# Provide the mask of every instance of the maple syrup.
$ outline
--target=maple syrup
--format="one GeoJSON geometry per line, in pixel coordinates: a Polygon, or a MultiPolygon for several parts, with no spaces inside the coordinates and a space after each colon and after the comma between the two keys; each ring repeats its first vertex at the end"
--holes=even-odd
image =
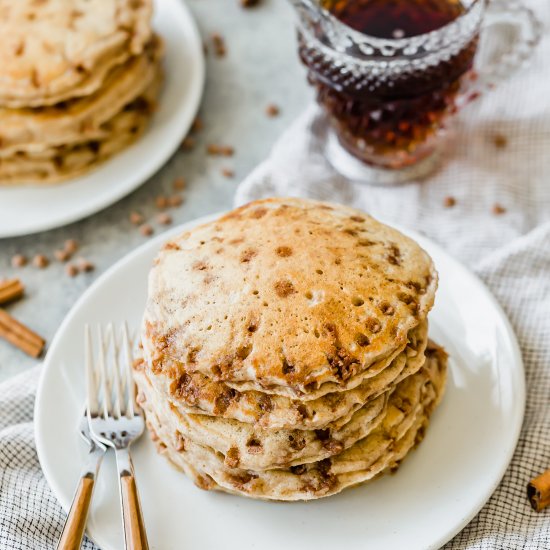
{"type": "MultiPolygon", "coordinates": [[[[327,112],[341,144],[352,154],[367,164],[387,168],[401,168],[414,164],[431,153],[439,131],[444,128],[446,118],[456,111],[456,102],[463,80],[472,68],[478,42],[478,30],[476,29],[462,46],[450,56],[444,56],[435,63],[411,65],[408,70],[390,78],[382,76],[383,71],[365,69],[359,78],[350,78],[349,74],[333,63],[319,60],[319,51],[299,34],[299,52],[301,60],[308,68],[308,80],[317,89],[317,101],[327,112]]],[[[406,39],[441,29],[461,16],[466,10],[461,0],[322,0],[320,4],[342,23],[363,34],[381,39],[406,39]]],[[[322,43],[324,38],[318,35],[317,39],[322,43]]]]}

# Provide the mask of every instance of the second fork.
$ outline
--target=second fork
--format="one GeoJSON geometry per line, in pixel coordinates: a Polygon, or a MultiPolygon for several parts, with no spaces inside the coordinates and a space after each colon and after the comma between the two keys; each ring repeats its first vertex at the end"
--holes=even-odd
{"type": "MultiPolygon", "coordinates": [[[[130,451],[130,446],[133,441],[140,437],[144,430],[144,421],[140,410],[134,402],[135,393],[132,372],[132,350],[126,324],[121,327],[122,343],[118,339],[113,326],[109,325],[106,329],[98,328],[98,346],[99,352],[97,373],[89,378],[98,382],[89,395],[88,418],[91,433],[99,442],[115,450],[121,498],[125,545],[126,550],[144,550],[149,549],[130,451]]],[[[87,369],[94,369],[94,361],[90,353],[86,360],[87,369]]],[[[86,339],[91,341],[91,329],[86,326],[86,339]]]]}

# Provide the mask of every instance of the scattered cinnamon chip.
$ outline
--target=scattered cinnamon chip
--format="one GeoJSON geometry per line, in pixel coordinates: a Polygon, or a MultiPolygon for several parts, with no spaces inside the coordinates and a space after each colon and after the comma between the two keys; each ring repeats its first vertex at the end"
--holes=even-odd
{"type": "Polygon", "coordinates": [[[74,277],[79,273],[79,269],[73,264],[70,263],[65,266],[65,273],[70,277],[74,277]]]}
{"type": "Polygon", "coordinates": [[[192,136],[187,136],[182,142],[180,147],[182,151],[189,151],[193,149],[195,145],[195,140],[192,136]]]}
{"type": "Polygon", "coordinates": [[[181,196],[179,195],[174,195],[168,198],[169,206],[172,207],[178,207],[182,204],[183,200],[181,196]]]}
{"type": "Polygon", "coordinates": [[[164,196],[158,196],[155,201],[156,207],[159,209],[165,209],[168,205],[168,199],[164,196]]]}
{"type": "Polygon", "coordinates": [[[140,228],[140,233],[144,236],[148,236],[152,235],[154,231],[152,226],[149,224],[143,224],[140,228]]]}
{"type": "Polygon", "coordinates": [[[91,262],[88,260],[84,258],[79,258],[78,261],[78,266],[80,271],[85,272],[90,272],[94,270],[95,269],[95,265],[91,262]]]}
{"type": "Polygon", "coordinates": [[[204,124],[200,116],[197,116],[194,120],[191,127],[191,131],[192,133],[196,133],[200,131],[204,128],[204,124]]]}
{"type": "Polygon", "coordinates": [[[240,0],[240,3],[242,7],[247,8],[253,7],[258,5],[260,4],[260,0],[240,0]]]}
{"type": "Polygon", "coordinates": [[[66,262],[71,256],[71,255],[67,250],[63,249],[59,249],[54,251],[54,257],[60,262],[66,262]]]}
{"type": "Polygon", "coordinates": [[[496,148],[498,149],[502,149],[506,147],[508,143],[508,139],[504,135],[500,134],[495,134],[493,137],[493,142],[496,148]]]}
{"type": "Polygon", "coordinates": [[[64,246],[64,250],[68,252],[69,254],[73,254],[77,251],[79,247],[78,243],[79,242],[74,239],[69,239],[65,241],[64,246]]]}
{"type": "Polygon", "coordinates": [[[47,257],[45,255],[41,254],[37,254],[33,259],[33,265],[38,268],[41,269],[45,268],[49,265],[49,261],[47,257]]]}
{"type": "Polygon", "coordinates": [[[184,178],[182,177],[178,177],[180,178],[176,178],[173,183],[173,189],[176,190],[184,190],[186,186],[186,182],[184,178]]]}
{"type": "Polygon", "coordinates": [[[505,213],[506,213],[506,208],[505,208],[501,205],[499,203],[495,203],[492,208],[492,213],[495,215],[501,215],[505,213]]]}
{"type": "Polygon", "coordinates": [[[234,171],[228,168],[223,168],[221,171],[222,175],[227,178],[233,178],[235,174],[234,175],[234,171]]]}
{"type": "Polygon", "coordinates": [[[234,148],[230,146],[213,144],[209,144],[206,148],[208,154],[216,156],[232,156],[234,153],[234,148]]]}
{"type": "Polygon", "coordinates": [[[157,222],[162,225],[168,225],[172,223],[172,218],[169,214],[165,213],[162,213],[157,216],[157,222]]]}
{"type": "Polygon", "coordinates": [[[139,213],[135,211],[134,211],[130,213],[129,219],[132,224],[138,226],[142,224],[144,220],[143,216],[139,213]]]}
{"type": "Polygon", "coordinates": [[[24,267],[27,263],[27,259],[24,255],[20,254],[17,254],[12,257],[11,262],[12,267],[17,268],[24,267]]]}
{"type": "Polygon", "coordinates": [[[276,117],[280,112],[280,110],[278,106],[274,104],[269,104],[266,108],[266,112],[267,116],[272,117],[276,117]]]}
{"type": "Polygon", "coordinates": [[[212,37],[213,48],[214,46],[214,52],[217,57],[224,57],[226,53],[226,48],[225,41],[222,36],[218,33],[213,33],[211,39],[212,37]]]}
{"type": "Polygon", "coordinates": [[[450,208],[455,206],[456,204],[456,200],[455,198],[451,196],[447,196],[444,200],[444,203],[443,203],[446,208],[450,208]]]}

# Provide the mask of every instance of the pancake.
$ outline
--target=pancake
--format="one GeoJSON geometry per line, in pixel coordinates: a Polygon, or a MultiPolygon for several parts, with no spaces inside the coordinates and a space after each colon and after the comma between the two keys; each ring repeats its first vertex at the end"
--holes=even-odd
{"type": "Polygon", "coordinates": [[[246,205],[219,219],[170,240],[158,256],[150,275],[148,300],[143,323],[142,338],[148,362],[180,361],[188,373],[200,373],[217,382],[222,381],[238,391],[252,390],[306,400],[360,385],[364,377],[382,372],[405,347],[410,333],[424,320],[433,304],[438,276],[429,256],[411,239],[355,209],[300,199],[279,199],[273,198],[246,205]]]}
{"type": "Polygon", "coordinates": [[[147,399],[142,403],[152,437],[161,452],[195,481],[198,486],[205,489],[216,489],[255,498],[275,500],[310,500],[335,494],[348,487],[369,481],[385,471],[394,470],[413,447],[420,442],[428,425],[430,416],[443,394],[446,375],[447,356],[441,348],[433,345],[427,350],[425,363],[418,372],[404,379],[391,394],[385,413],[377,426],[352,446],[329,459],[277,469],[261,470],[245,469],[235,465],[235,461],[210,447],[198,444],[174,428],[170,420],[174,413],[167,401],[147,399]]]}
{"type": "Polygon", "coordinates": [[[171,361],[153,364],[143,361],[140,365],[147,370],[150,381],[158,393],[165,396],[181,413],[204,414],[256,424],[263,428],[275,429],[282,428],[313,429],[325,428],[327,424],[339,420],[346,422],[356,410],[364,405],[370,398],[375,397],[399,381],[403,373],[412,374],[420,368],[424,361],[424,352],[427,342],[427,325],[424,321],[421,325],[421,338],[411,338],[404,351],[393,360],[390,365],[374,376],[367,378],[352,390],[331,392],[312,400],[301,400],[284,396],[266,394],[255,390],[238,391],[224,382],[216,382],[198,372],[188,373],[181,362],[171,361]]]}
{"type": "Polygon", "coordinates": [[[86,173],[131,144],[143,133],[155,107],[155,100],[161,79],[159,75],[144,95],[128,105],[124,110],[105,123],[101,128],[102,137],[71,146],[61,146],[45,151],[34,153],[20,153],[8,158],[0,158],[0,185],[5,185],[26,183],[49,184],[57,183],[86,173]]]}
{"type": "Polygon", "coordinates": [[[0,0],[0,93],[0,106],[13,108],[48,105],[93,93],[101,86],[105,77],[113,67],[124,62],[131,56],[140,54],[151,37],[150,23],[152,8],[151,0],[49,0],[45,1],[25,0],[0,0]]]}
{"type": "MultiPolygon", "coordinates": [[[[182,413],[169,401],[170,413],[163,418],[164,425],[174,432],[179,431],[188,439],[200,445],[208,447],[224,455],[226,464],[233,464],[246,469],[263,470],[318,461],[341,452],[355,443],[377,427],[384,415],[389,392],[385,393],[371,400],[353,414],[349,420],[343,423],[334,422],[323,429],[315,430],[283,429],[275,430],[263,429],[252,424],[208,416],[182,413]]],[[[164,396],[156,394],[144,372],[140,370],[135,377],[140,393],[142,403],[149,401],[149,406],[155,410],[162,409],[162,403],[167,403],[164,396]]]]}
{"type": "Polygon", "coordinates": [[[124,64],[113,69],[106,79],[103,86],[93,94],[49,107],[18,109],[0,109],[0,158],[10,157],[19,152],[38,153],[48,151],[53,152],[51,156],[55,155],[55,147],[61,145],[71,145],[91,140],[101,139],[103,125],[117,114],[128,104],[141,95],[150,86],[158,71],[158,63],[162,50],[160,40],[156,39],[147,48],[144,54],[132,57],[124,64]]]}

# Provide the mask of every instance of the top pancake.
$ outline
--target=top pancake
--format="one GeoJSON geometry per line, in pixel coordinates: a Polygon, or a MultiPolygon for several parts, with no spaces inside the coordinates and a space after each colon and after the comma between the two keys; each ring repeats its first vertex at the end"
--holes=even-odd
{"type": "Polygon", "coordinates": [[[273,198],[248,204],[215,221],[178,236],[167,243],[157,258],[149,278],[149,293],[143,327],[143,339],[153,358],[169,357],[185,364],[185,370],[202,372],[214,380],[253,384],[260,389],[284,393],[289,388],[298,396],[318,391],[323,383],[341,384],[377,363],[387,360],[406,345],[408,333],[425,318],[433,304],[437,281],[437,275],[430,257],[411,239],[355,209],[306,200],[273,198]]]}
{"type": "Polygon", "coordinates": [[[113,66],[142,51],[144,45],[150,38],[151,0],[0,0],[0,105],[10,107],[49,105],[73,96],[72,90],[89,81],[95,82],[93,86],[88,85],[81,89],[81,93],[89,93],[101,85],[102,79],[93,78],[96,71],[105,75],[113,66]]]}

